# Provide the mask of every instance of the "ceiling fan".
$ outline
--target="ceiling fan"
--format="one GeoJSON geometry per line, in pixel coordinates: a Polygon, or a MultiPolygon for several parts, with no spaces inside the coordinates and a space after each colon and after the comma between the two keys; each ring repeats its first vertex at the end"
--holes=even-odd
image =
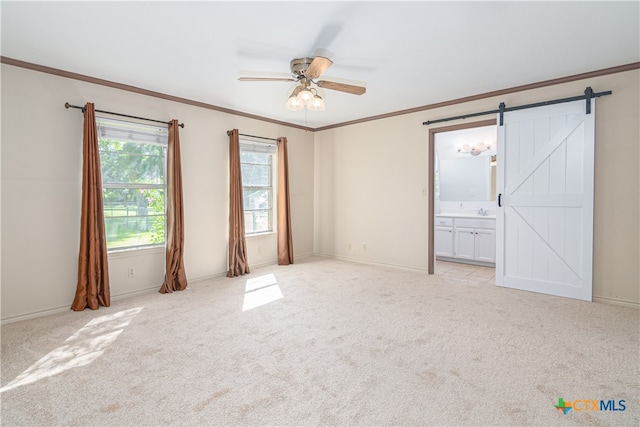
{"type": "Polygon", "coordinates": [[[286,102],[285,106],[288,110],[297,111],[301,111],[305,109],[312,111],[322,111],[325,107],[324,102],[313,85],[325,89],[335,90],[351,94],[360,95],[364,94],[367,89],[363,86],[355,85],[326,80],[316,80],[334,63],[328,57],[318,55],[313,58],[306,57],[293,59],[290,63],[291,77],[240,77],[238,81],[279,81],[296,82],[300,83],[293,90],[286,102]]]}

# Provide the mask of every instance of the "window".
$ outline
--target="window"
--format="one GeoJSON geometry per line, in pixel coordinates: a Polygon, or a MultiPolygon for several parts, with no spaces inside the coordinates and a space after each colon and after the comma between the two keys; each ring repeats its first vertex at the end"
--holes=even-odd
{"type": "Polygon", "coordinates": [[[276,145],[245,141],[240,141],[240,156],[243,187],[243,195],[245,226],[245,235],[273,232],[274,204],[274,173],[276,145]]]}
{"type": "Polygon", "coordinates": [[[165,196],[166,152],[168,141],[168,127],[149,125],[106,118],[96,117],[102,176],[104,211],[108,250],[143,247],[164,244],[165,236],[165,196]]]}

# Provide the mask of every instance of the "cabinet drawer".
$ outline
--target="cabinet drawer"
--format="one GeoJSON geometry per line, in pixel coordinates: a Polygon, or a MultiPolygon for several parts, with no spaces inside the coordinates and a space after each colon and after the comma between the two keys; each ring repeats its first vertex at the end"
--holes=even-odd
{"type": "Polygon", "coordinates": [[[456,227],[472,228],[476,228],[489,229],[495,230],[495,219],[491,218],[492,219],[474,219],[460,218],[456,218],[455,223],[456,227]]]}
{"type": "Polygon", "coordinates": [[[442,217],[436,217],[435,220],[435,225],[438,226],[452,226],[453,224],[453,220],[452,218],[442,217]]]}

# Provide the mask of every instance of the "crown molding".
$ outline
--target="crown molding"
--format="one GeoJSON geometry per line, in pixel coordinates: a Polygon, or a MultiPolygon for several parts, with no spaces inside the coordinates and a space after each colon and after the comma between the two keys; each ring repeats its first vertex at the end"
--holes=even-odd
{"type": "Polygon", "coordinates": [[[474,101],[519,92],[571,82],[591,78],[640,69],[640,62],[636,62],[618,66],[537,82],[469,96],[422,106],[363,118],[316,128],[312,128],[268,118],[189,99],[166,94],[141,88],[68,71],[1,56],[0,63],[54,75],[145,95],[207,109],[275,124],[313,132],[321,131],[403,115],[474,101]]]}
{"type": "Polygon", "coordinates": [[[279,125],[306,130],[313,130],[304,126],[276,120],[210,104],[185,98],[179,97],[120,83],[68,71],[23,61],[3,56],[0,56],[0,63],[67,78],[122,90],[153,97],[158,98],[207,109],[267,122],[279,125]]]}

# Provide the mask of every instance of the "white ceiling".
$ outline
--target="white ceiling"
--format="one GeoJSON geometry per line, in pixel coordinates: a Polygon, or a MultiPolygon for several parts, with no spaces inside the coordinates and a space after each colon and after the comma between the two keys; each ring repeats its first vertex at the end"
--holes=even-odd
{"type": "MultiPolygon", "coordinates": [[[[6,57],[61,69],[299,125],[316,128],[506,88],[640,61],[640,1],[566,2],[305,2],[238,1],[228,2],[15,2],[1,1],[1,54],[6,57]],[[325,89],[325,112],[289,112],[283,105],[294,84],[283,82],[238,82],[239,72],[253,76],[288,73],[290,59],[313,55],[317,48],[331,51],[334,64],[322,77],[326,79],[337,78],[366,83],[367,93],[361,97],[325,89]]],[[[90,100],[68,99],[75,104],[90,100]]]]}

